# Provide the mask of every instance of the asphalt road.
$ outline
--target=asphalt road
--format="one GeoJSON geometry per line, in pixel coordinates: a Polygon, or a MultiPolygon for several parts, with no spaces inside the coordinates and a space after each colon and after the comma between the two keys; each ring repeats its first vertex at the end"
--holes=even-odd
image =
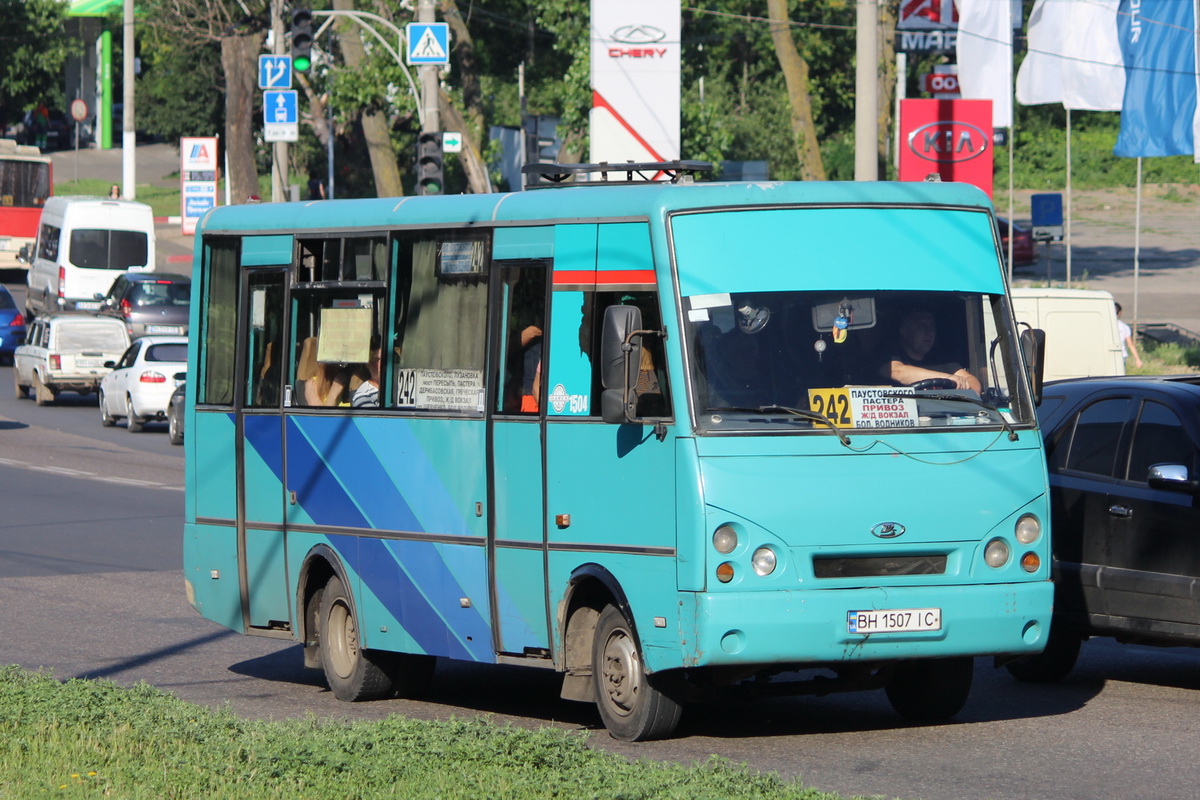
{"type": "MultiPolygon", "coordinates": [[[[300,648],[292,642],[239,636],[199,617],[185,601],[180,563],[183,486],[182,458],[161,430],[135,434],[100,427],[97,410],[87,402],[39,409],[3,390],[0,403],[0,662],[52,670],[59,678],[103,677],[128,685],[144,680],[188,700],[263,719],[299,716],[376,719],[395,713],[426,719],[484,715],[500,723],[590,731],[593,745],[622,755],[692,763],[715,754],[752,768],[799,777],[809,786],[842,793],[934,800],[1048,798],[1178,798],[1194,796],[1200,776],[1200,650],[1123,646],[1103,640],[1086,643],[1077,672],[1054,687],[1021,684],[983,658],[976,661],[976,684],[967,707],[954,723],[916,727],[899,721],[881,692],[726,703],[689,709],[677,739],[633,745],[613,741],[601,730],[594,708],[558,699],[558,679],[547,671],[443,662],[427,699],[341,704],[325,688],[320,674],[302,669],[300,648]]],[[[11,381],[11,368],[1,367],[0,386],[11,381]]]]}

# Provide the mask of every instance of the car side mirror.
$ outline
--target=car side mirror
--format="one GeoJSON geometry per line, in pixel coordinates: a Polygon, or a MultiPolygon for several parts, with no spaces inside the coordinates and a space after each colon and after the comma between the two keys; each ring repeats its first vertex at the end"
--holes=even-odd
{"type": "Polygon", "coordinates": [[[1020,335],[1021,349],[1028,369],[1034,405],[1039,405],[1042,398],[1044,380],[1045,332],[1041,329],[1023,329],[1020,335]]]}
{"type": "Polygon", "coordinates": [[[24,245],[19,250],[17,256],[18,263],[29,264],[31,261],[31,255],[29,245],[24,245]]]}
{"type": "Polygon", "coordinates": [[[605,423],[620,424],[635,421],[636,387],[641,357],[642,318],[640,309],[636,306],[614,305],[606,308],[602,330],[600,354],[601,358],[601,378],[603,390],[601,397],[601,413],[605,423]]]}
{"type": "Polygon", "coordinates": [[[116,361],[104,361],[104,368],[109,369],[114,369],[116,365],[116,361]]]}
{"type": "Polygon", "coordinates": [[[1200,486],[1200,482],[1190,479],[1188,468],[1182,464],[1165,463],[1152,465],[1148,471],[1147,480],[1150,488],[1187,493],[1194,493],[1200,486]]]}

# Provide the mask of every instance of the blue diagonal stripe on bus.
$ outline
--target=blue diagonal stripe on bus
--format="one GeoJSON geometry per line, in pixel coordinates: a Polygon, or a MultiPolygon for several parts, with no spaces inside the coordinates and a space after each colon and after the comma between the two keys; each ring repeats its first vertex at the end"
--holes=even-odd
{"type": "Polygon", "coordinates": [[[283,472],[282,449],[280,445],[280,419],[276,416],[244,416],[244,435],[246,440],[279,481],[282,486],[283,472]]]}
{"type": "MultiPolygon", "coordinates": [[[[291,418],[288,423],[293,423],[309,444],[323,459],[323,465],[336,479],[342,492],[364,520],[364,527],[387,530],[425,532],[426,528],[414,513],[405,496],[391,476],[392,469],[382,463],[379,456],[366,440],[356,421],[348,418],[291,418]]],[[[317,524],[348,524],[340,518],[325,519],[321,508],[309,508],[304,509],[317,524]]],[[[404,474],[407,482],[410,465],[405,464],[404,474]]],[[[289,438],[289,461],[292,461],[289,438]]],[[[321,496],[322,506],[327,498],[321,496]]]]}
{"type": "MultiPolygon", "coordinates": [[[[312,442],[301,428],[296,417],[287,417],[288,489],[295,492],[305,514],[317,524],[336,525],[352,527],[368,527],[368,521],[351,497],[333,469],[314,447],[312,442]]],[[[331,450],[337,450],[334,445],[325,443],[326,451],[332,455],[331,450]]]]}
{"type": "Polygon", "coordinates": [[[385,542],[381,540],[330,536],[330,541],[343,554],[356,554],[357,563],[350,563],[366,586],[426,654],[476,661],[492,661],[491,634],[476,608],[460,609],[458,600],[460,588],[446,570],[435,545],[424,542],[385,542]],[[438,590],[434,597],[429,597],[417,586],[408,570],[421,574],[423,584],[438,590]],[[462,613],[465,618],[454,627],[441,611],[462,613]],[[401,551],[405,569],[401,567],[393,547],[401,551]]]}

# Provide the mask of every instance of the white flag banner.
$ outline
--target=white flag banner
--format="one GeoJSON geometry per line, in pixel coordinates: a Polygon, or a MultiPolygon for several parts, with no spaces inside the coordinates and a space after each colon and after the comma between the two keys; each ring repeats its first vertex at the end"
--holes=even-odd
{"type": "Polygon", "coordinates": [[[957,44],[958,77],[961,96],[965,99],[992,99],[993,128],[1011,128],[1013,115],[1012,39],[1013,28],[1011,0],[956,0],[959,16],[957,44]]]}
{"type": "Polygon", "coordinates": [[[1120,111],[1123,103],[1125,75],[1117,29],[1117,11],[1119,0],[1035,0],[1028,25],[1028,52],[1018,72],[1016,84],[1016,99],[1023,104],[1062,103],[1066,109],[1076,110],[1120,111]]]}

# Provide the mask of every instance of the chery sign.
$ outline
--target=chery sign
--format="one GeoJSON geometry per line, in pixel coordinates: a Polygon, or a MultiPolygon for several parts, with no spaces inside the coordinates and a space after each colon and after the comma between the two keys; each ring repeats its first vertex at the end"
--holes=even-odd
{"type": "Polygon", "coordinates": [[[971,183],[991,196],[993,188],[992,112],[990,100],[905,99],[901,101],[900,118],[900,154],[899,179],[903,181],[919,181],[936,172],[942,180],[971,183]]]}

